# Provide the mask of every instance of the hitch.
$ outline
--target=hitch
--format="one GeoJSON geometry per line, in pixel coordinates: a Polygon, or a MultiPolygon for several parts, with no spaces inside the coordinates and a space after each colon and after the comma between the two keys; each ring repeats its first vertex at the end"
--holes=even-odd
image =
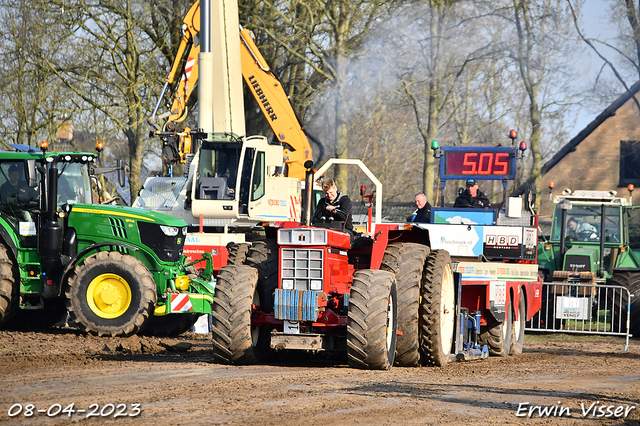
{"type": "Polygon", "coordinates": [[[461,308],[461,274],[454,271],[454,276],[456,304],[456,322],[454,342],[454,352],[450,356],[451,360],[466,361],[480,359],[485,359],[489,357],[489,351],[487,345],[480,346],[478,343],[478,336],[480,333],[481,311],[476,311],[469,314],[468,308],[461,308]]]}

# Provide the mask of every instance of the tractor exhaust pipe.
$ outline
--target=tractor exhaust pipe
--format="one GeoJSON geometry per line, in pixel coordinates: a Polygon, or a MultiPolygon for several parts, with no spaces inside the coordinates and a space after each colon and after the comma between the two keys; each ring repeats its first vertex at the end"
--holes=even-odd
{"type": "Polygon", "coordinates": [[[304,202],[303,206],[304,212],[303,224],[309,226],[311,225],[312,211],[313,187],[314,176],[313,165],[313,161],[308,160],[303,164],[306,170],[305,175],[305,181],[304,202]]]}

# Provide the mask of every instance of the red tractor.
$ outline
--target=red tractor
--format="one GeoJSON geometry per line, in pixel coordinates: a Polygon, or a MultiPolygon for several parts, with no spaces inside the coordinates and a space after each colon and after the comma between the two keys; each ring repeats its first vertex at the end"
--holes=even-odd
{"type": "MultiPolygon", "coordinates": [[[[467,323],[476,323],[474,315],[456,322],[456,300],[459,293],[448,251],[429,249],[429,231],[409,224],[380,223],[381,206],[377,203],[374,221],[365,236],[354,238],[343,230],[309,226],[310,214],[306,215],[306,226],[287,223],[277,230],[277,238],[253,244],[249,252],[246,264],[223,267],[218,274],[212,315],[214,354],[219,363],[252,364],[262,361],[272,352],[282,350],[347,351],[350,366],[365,369],[388,369],[392,366],[444,365],[450,360],[455,337],[468,328],[467,323]]],[[[320,177],[331,164],[340,163],[358,164],[376,185],[377,199],[382,199],[382,188],[378,180],[358,160],[331,160],[315,175],[320,177]]],[[[313,173],[308,171],[306,188],[312,188],[313,173]]],[[[307,194],[305,212],[310,212],[311,196],[307,194]]],[[[471,327],[474,336],[480,327],[471,327]]]]}

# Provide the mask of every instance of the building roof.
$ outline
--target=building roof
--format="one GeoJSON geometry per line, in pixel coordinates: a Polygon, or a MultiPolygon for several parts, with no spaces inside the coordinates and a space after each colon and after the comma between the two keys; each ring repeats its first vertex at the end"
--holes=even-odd
{"type": "Polygon", "coordinates": [[[635,95],[640,89],[640,80],[633,85],[624,94],[619,97],[573,138],[565,145],[547,162],[541,167],[541,174],[543,175],[558,163],[569,153],[575,151],[577,146],[608,118],[614,116],[617,110],[635,95]]]}

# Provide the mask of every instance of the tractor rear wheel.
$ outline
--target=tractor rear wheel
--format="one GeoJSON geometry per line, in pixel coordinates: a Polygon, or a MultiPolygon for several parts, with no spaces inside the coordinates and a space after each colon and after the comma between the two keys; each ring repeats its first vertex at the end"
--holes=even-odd
{"type": "Polygon", "coordinates": [[[253,306],[260,308],[263,302],[261,298],[262,292],[259,285],[258,272],[255,268],[243,265],[231,265],[221,268],[217,277],[215,298],[212,307],[212,324],[213,352],[215,361],[226,364],[255,364],[263,360],[268,353],[270,342],[269,330],[264,326],[252,326],[252,320],[253,306]]]}
{"type": "MultiPolygon", "coordinates": [[[[630,316],[629,325],[629,332],[635,336],[640,335],[640,272],[625,271],[623,272],[615,272],[609,284],[622,286],[628,289],[631,296],[630,316]]],[[[628,299],[626,292],[622,292],[622,298],[618,293],[614,297],[612,293],[608,304],[612,311],[611,319],[612,327],[612,331],[624,333],[626,327],[628,299]]]]}
{"type": "Polygon", "coordinates": [[[86,258],[71,272],[65,294],[67,307],[70,314],[70,319],[92,334],[100,336],[128,336],[139,332],[152,313],[157,300],[156,286],[150,272],[142,262],[132,256],[115,251],[103,251],[86,258]]]}
{"type": "Polygon", "coordinates": [[[512,305],[511,303],[507,311],[505,321],[494,324],[490,326],[482,326],[480,335],[478,337],[478,341],[480,345],[487,345],[489,350],[490,355],[504,357],[508,356],[511,350],[511,345],[513,334],[513,312],[512,305]]]}
{"type": "Polygon", "coordinates": [[[397,331],[397,292],[395,279],[392,273],[380,270],[359,270],[354,275],[349,300],[347,327],[347,353],[349,365],[355,368],[377,370],[388,370],[393,365],[395,356],[397,331]]]}
{"type": "Polygon", "coordinates": [[[241,243],[229,242],[226,247],[229,255],[227,265],[242,265],[245,263],[249,249],[251,245],[247,243],[241,243]]]}
{"type": "Polygon", "coordinates": [[[420,340],[420,349],[422,353],[422,360],[424,365],[443,366],[449,362],[453,344],[455,320],[455,288],[450,256],[446,250],[434,250],[427,256],[423,279],[419,317],[421,333],[420,340]]]}
{"type": "Polygon", "coordinates": [[[418,315],[420,300],[420,290],[426,258],[429,253],[429,246],[413,243],[392,243],[387,246],[380,269],[395,273],[398,297],[398,330],[403,333],[397,336],[395,365],[406,367],[418,366],[420,362],[420,345],[418,315]]]}
{"type": "Polygon", "coordinates": [[[264,312],[273,312],[274,306],[274,296],[275,290],[278,286],[278,260],[279,248],[276,240],[270,239],[267,240],[254,242],[248,251],[245,264],[253,267],[258,270],[260,287],[263,292],[261,296],[262,304],[262,308],[264,312]]]}
{"type": "Polygon", "coordinates": [[[7,248],[3,245],[0,244],[0,324],[2,324],[9,320],[16,312],[19,300],[19,289],[18,272],[12,260],[9,256],[7,248]]]}
{"type": "MultiPolygon", "coordinates": [[[[510,351],[510,355],[517,355],[522,353],[524,340],[526,316],[526,300],[524,290],[520,289],[518,312],[518,319],[513,319],[512,333],[510,351]]],[[[513,307],[511,309],[513,312],[513,307]]]]}

